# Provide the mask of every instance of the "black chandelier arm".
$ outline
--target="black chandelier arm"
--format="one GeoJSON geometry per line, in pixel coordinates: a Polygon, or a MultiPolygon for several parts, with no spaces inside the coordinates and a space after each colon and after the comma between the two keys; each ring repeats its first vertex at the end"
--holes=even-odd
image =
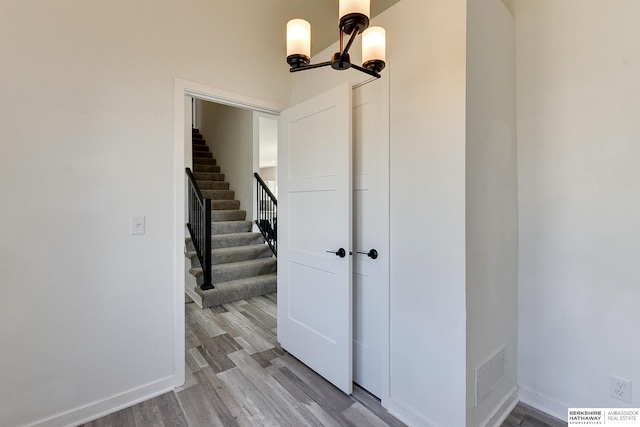
{"type": "Polygon", "coordinates": [[[294,72],[311,69],[325,67],[325,66],[329,66],[333,63],[330,61],[314,64],[301,65],[297,67],[294,67],[290,68],[290,72],[294,72]]]}
{"type": "Polygon", "coordinates": [[[344,58],[344,55],[348,54],[350,48],[355,38],[358,34],[358,31],[354,29],[350,36],[350,38],[345,48],[344,47],[344,51],[341,52],[341,54],[344,58]]]}
{"type": "MultiPolygon", "coordinates": [[[[319,68],[332,65],[332,61],[327,61],[322,63],[314,64],[302,65],[295,67],[290,68],[290,72],[296,72],[310,69],[319,68]]],[[[349,63],[350,67],[376,78],[380,78],[381,75],[371,70],[362,67],[352,63],[349,63]]]]}
{"type": "Polygon", "coordinates": [[[376,73],[376,72],[362,67],[355,64],[351,63],[351,68],[353,68],[360,71],[372,76],[376,78],[380,78],[381,76],[380,74],[376,73]]]}

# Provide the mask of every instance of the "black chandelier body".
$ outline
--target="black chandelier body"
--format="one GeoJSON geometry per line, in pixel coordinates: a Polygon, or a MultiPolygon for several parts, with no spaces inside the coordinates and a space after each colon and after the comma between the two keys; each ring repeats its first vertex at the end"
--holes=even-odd
{"type": "MultiPolygon", "coordinates": [[[[385,66],[385,38],[384,29],[377,27],[372,27],[363,37],[363,62],[362,66],[352,63],[349,51],[358,35],[364,33],[369,26],[369,18],[367,14],[362,13],[362,9],[369,11],[369,0],[358,0],[360,10],[347,12],[339,19],[339,33],[340,51],[335,53],[329,61],[314,64],[310,64],[310,24],[303,20],[298,19],[290,21],[287,27],[287,62],[290,66],[290,72],[294,72],[330,66],[336,70],[346,70],[352,68],[376,78],[381,78],[380,72],[385,66]]],[[[343,5],[341,0],[340,8],[342,13],[343,5]]],[[[346,8],[352,5],[347,4],[346,8]]]]}

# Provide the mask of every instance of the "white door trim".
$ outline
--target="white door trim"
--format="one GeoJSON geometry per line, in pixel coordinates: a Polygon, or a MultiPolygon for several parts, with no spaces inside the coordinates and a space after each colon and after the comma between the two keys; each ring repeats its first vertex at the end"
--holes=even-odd
{"type": "MultiPolygon", "coordinates": [[[[370,183],[363,186],[374,185],[379,193],[375,200],[383,201],[384,210],[376,212],[380,217],[376,224],[377,231],[373,233],[367,229],[361,229],[364,235],[369,236],[368,240],[373,246],[369,247],[357,246],[365,242],[354,242],[354,251],[366,251],[376,246],[381,256],[375,261],[376,267],[382,269],[385,277],[374,275],[373,283],[381,280],[385,285],[379,287],[381,302],[379,309],[380,322],[379,327],[379,342],[380,362],[379,367],[380,381],[378,390],[373,389],[368,390],[381,399],[382,406],[386,407],[389,397],[389,308],[390,258],[389,254],[390,244],[389,240],[390,232],[389,212],[390,144],[390,111],[389,104],[390,82],[387,71],[381,78],[368,83],[377,85],[374,97],[367,99],[376,106],[374,110],[381,109],[379,118],[374,126],[378,126],[375,138],[382,138],[371,144],[368,140],[360,140],[362,144],[367,145],[374,144],[376,152],[383,157],[373,170],[369,170],[369,174],[383,176],[382,181],[377,177],[370,176],[364,180],[370,183]],[[376,237],[371,240],[372,234],[376,237]]],[[[354,180],[353,187],[355,199],[355,190],[365,183],[360,182],[356,162],[361,164],[364,159],[356,160],[356,128],[354,123],[354,180]]],[[[366,104],[361,104],[363,93],[359,97],[354,94],[358,91],[366,90],[363,84],[353,85],[354,99],[353,97],[354,117],[356,109],[366,104]]],[[[363,208],[361,204],[358,209],[354,208],[354,234],[357,228],[356,223],[361,217],[363,208]]],[[[359,270],[355,264],[364,257],[354,252],[354,273],[359,270]]],[[[354,367],[358,365],[359,359],[356,358],[354,348],[354,367]]],[[[354,301],[356,301],[355,291],[356,287],[354,274],[354,301]]],[[[355,372],[354,368],[354,381],[358,383],[355,372]]],[[[365,384],[360,383],[361,387],[367,388],[365,384]]],[[[354,325],[356,313],[354,310],[354,325]]],[[[357,302],[353,307],[358,307],[357,302]]],[[[354,326],[354,331],[358,329],[354,326]]]]}
{"type": "Polygon", "coordinates": [[[185,356],[184,352],[185,340],[184,336],[185,324],[184,299],[185,277],[184,235],[185,225],[185,156],[186,143],[184,134],[185,124],[185,96],[189,96],[206,101],[277,115],[284,109],[281,105],[260,99],[247,96],[185,80],[176,78],[174,89],[174,250],[174,369],[175,388],[183,385],[185,381],[185,356]]]}

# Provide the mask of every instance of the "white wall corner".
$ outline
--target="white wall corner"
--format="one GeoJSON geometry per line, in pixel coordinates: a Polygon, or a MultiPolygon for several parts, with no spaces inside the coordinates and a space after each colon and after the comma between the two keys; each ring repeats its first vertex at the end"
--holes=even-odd
{"type": "Polygon", "coordinates": [[[526,404],[547,414],[567,422],[568,409],[573,406],[557,400],[551,397],[523,386],[519,386],[519,398],[521,402],[526,404]]]}
{"type": "Polygon", "coordinates": [[[504,5],[511,14],[511,15],[515,16],[515,11],[514,0],[501,0],[504,5]]]}
{"type": "Polygon", "coordinates": [[[419,413],[408,405],[399,400],[389,396],[385,401],[383,406],[385,407],[390,414],[409,426],[416,427],[445,427],[437,424],[423,415],[419,413]]]}
{"type": "Polygon", "coordinates": [[[517,385],[508,393],[490,416],[483,422],[481,424],[482,427],[500,427],[509,415],[519,402],[519,393],[517,385]]]}

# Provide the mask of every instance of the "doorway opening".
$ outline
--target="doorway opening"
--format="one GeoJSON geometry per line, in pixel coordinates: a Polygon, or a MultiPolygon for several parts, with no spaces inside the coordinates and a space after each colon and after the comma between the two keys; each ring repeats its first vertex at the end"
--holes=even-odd
{"type": "MultiPolygon", "coordinates": [[[[176,349],[176,372],[182,372],[182,381],[178,386],[187,385],[186,380],[185,362],[190,363],[190,376],[194,376],[194,366],[201,370],[208,365],[212,370],[224,368],[226,362],[217,360],[211,351],[207,353],[202,341],[209,343],[216,342],[218,346],[230,345],[233,351],[224,356],[230,358],[229,354],[241,351],[247,353],[256,351],[250,355],[255,360],[262,358],[258,363],[263,363],[278,376],[276,368],[285,373],[284,366],[279,368],[274,360],[287,355],[281,354],[274,335],[271,339],[265,331],[274,326],[269,319],[270,308],[268,299],[274,300],[275,295],[267,295],[265,300],[244,301],[221,308],[210,309],[207,315],[200,311],[190,314],[187,320],[198,332],[188,331],[186,336],[177,337],[176,342],[180,344],[176,349]],[[239,314],[247,318],[252,317],[259,322],[257,326],[242,326],[238,322],[239,314]],[[198,353],[192,351],[186,360],[184,349],[186,344],[198,344],[198,353]],[[255,329],[257,333],[244,336],[239,333],[237,328],[255,329]],[[221,365],[217,368],[212,368],[216,363],[221,365]],[[203,329],[207,336],[202,334],[203,329]]],[[[175,187],[176,199],[176,263],[184,262],[183,246],[185,217],[184,204],[185,191],[184,170],[192,154],[188,143],[192,130],[190,123],[192,115],[191,98],[260,112],[266,114],[276,115],[282,109],[261,101],[227,93],[216,96],[217,90],[177,80],[176,89],[176,181],[175,187]]],[[[176,269],[176,297],[176,331],[185,332],[185,312],[192,309],[186,307],[182,298],[184,291],[184,276],[176,269]]],[[[387,366],[388,349],[382,351],[382,365],[387,366]]],[[[388,388],[384,384],[380,398],[384,401],[388,388]]],[[[278,192],[280,183],[276,181],[270,188],[278,192]]],[[[383,246],[376,246],[381,254],[388,255],[383,246]]],[[[352,242],[362,243],[363,247],[353,248],[360,251],[369,242],[352,242]]],[[[383,372],[383,383],[389,384],[383,372]]],[[[360,277],[365,274],[359,271],[360,277]]],[[[365,257],[364,263],[370,259],[365,257]]],[[[385,318],[384,309],[381,314],[385,318]]],[[[385,327],[385,322],[380,326],[385,327]]]]}
{"type": "Polygon", "coordinates": [[[183,385],[185,381],[185,273],[187,269],[187,264],[185,256],[185,238],[188,234],[185,225],[187,221],[186,195],[187,179],[184,169],[192,167],[192,124],[194,99],[266,114],[277,116],[282,109],[280,105],[255,98],[230,92],[176,78],[174,90],[174,195],[174,292],[173,296],[174,312],[174,364],[176,387],[183,385]]]}
{"type": "MultiPolygon", "coordinates": [[[[275,123],[267,129],[273,131],[269,136],[273,152],[277,147],[277,121],[274,116],[248,109],[195,99],[193,103],[192,124],[186,124],[187,128],[191,128],[192,146],[191,165],[186,165],[189,177],[188,202],[188,224],[189,232],[186,236],[187,271],[185,271],[185,293],[202,309],[277,291],[276,268],[276,237],[274,232],[276,219],[276,201],[266,213],[267,201],[262,196],[264,183],[259,173],[259,159],[264,156],[260,147],[266,141],[265,124],[275,123]],[[211,209],[204,208],[205,203],[211,204],[211,209]]],[[[275,167],[275,162],[269,166],[275,167]]]]}

